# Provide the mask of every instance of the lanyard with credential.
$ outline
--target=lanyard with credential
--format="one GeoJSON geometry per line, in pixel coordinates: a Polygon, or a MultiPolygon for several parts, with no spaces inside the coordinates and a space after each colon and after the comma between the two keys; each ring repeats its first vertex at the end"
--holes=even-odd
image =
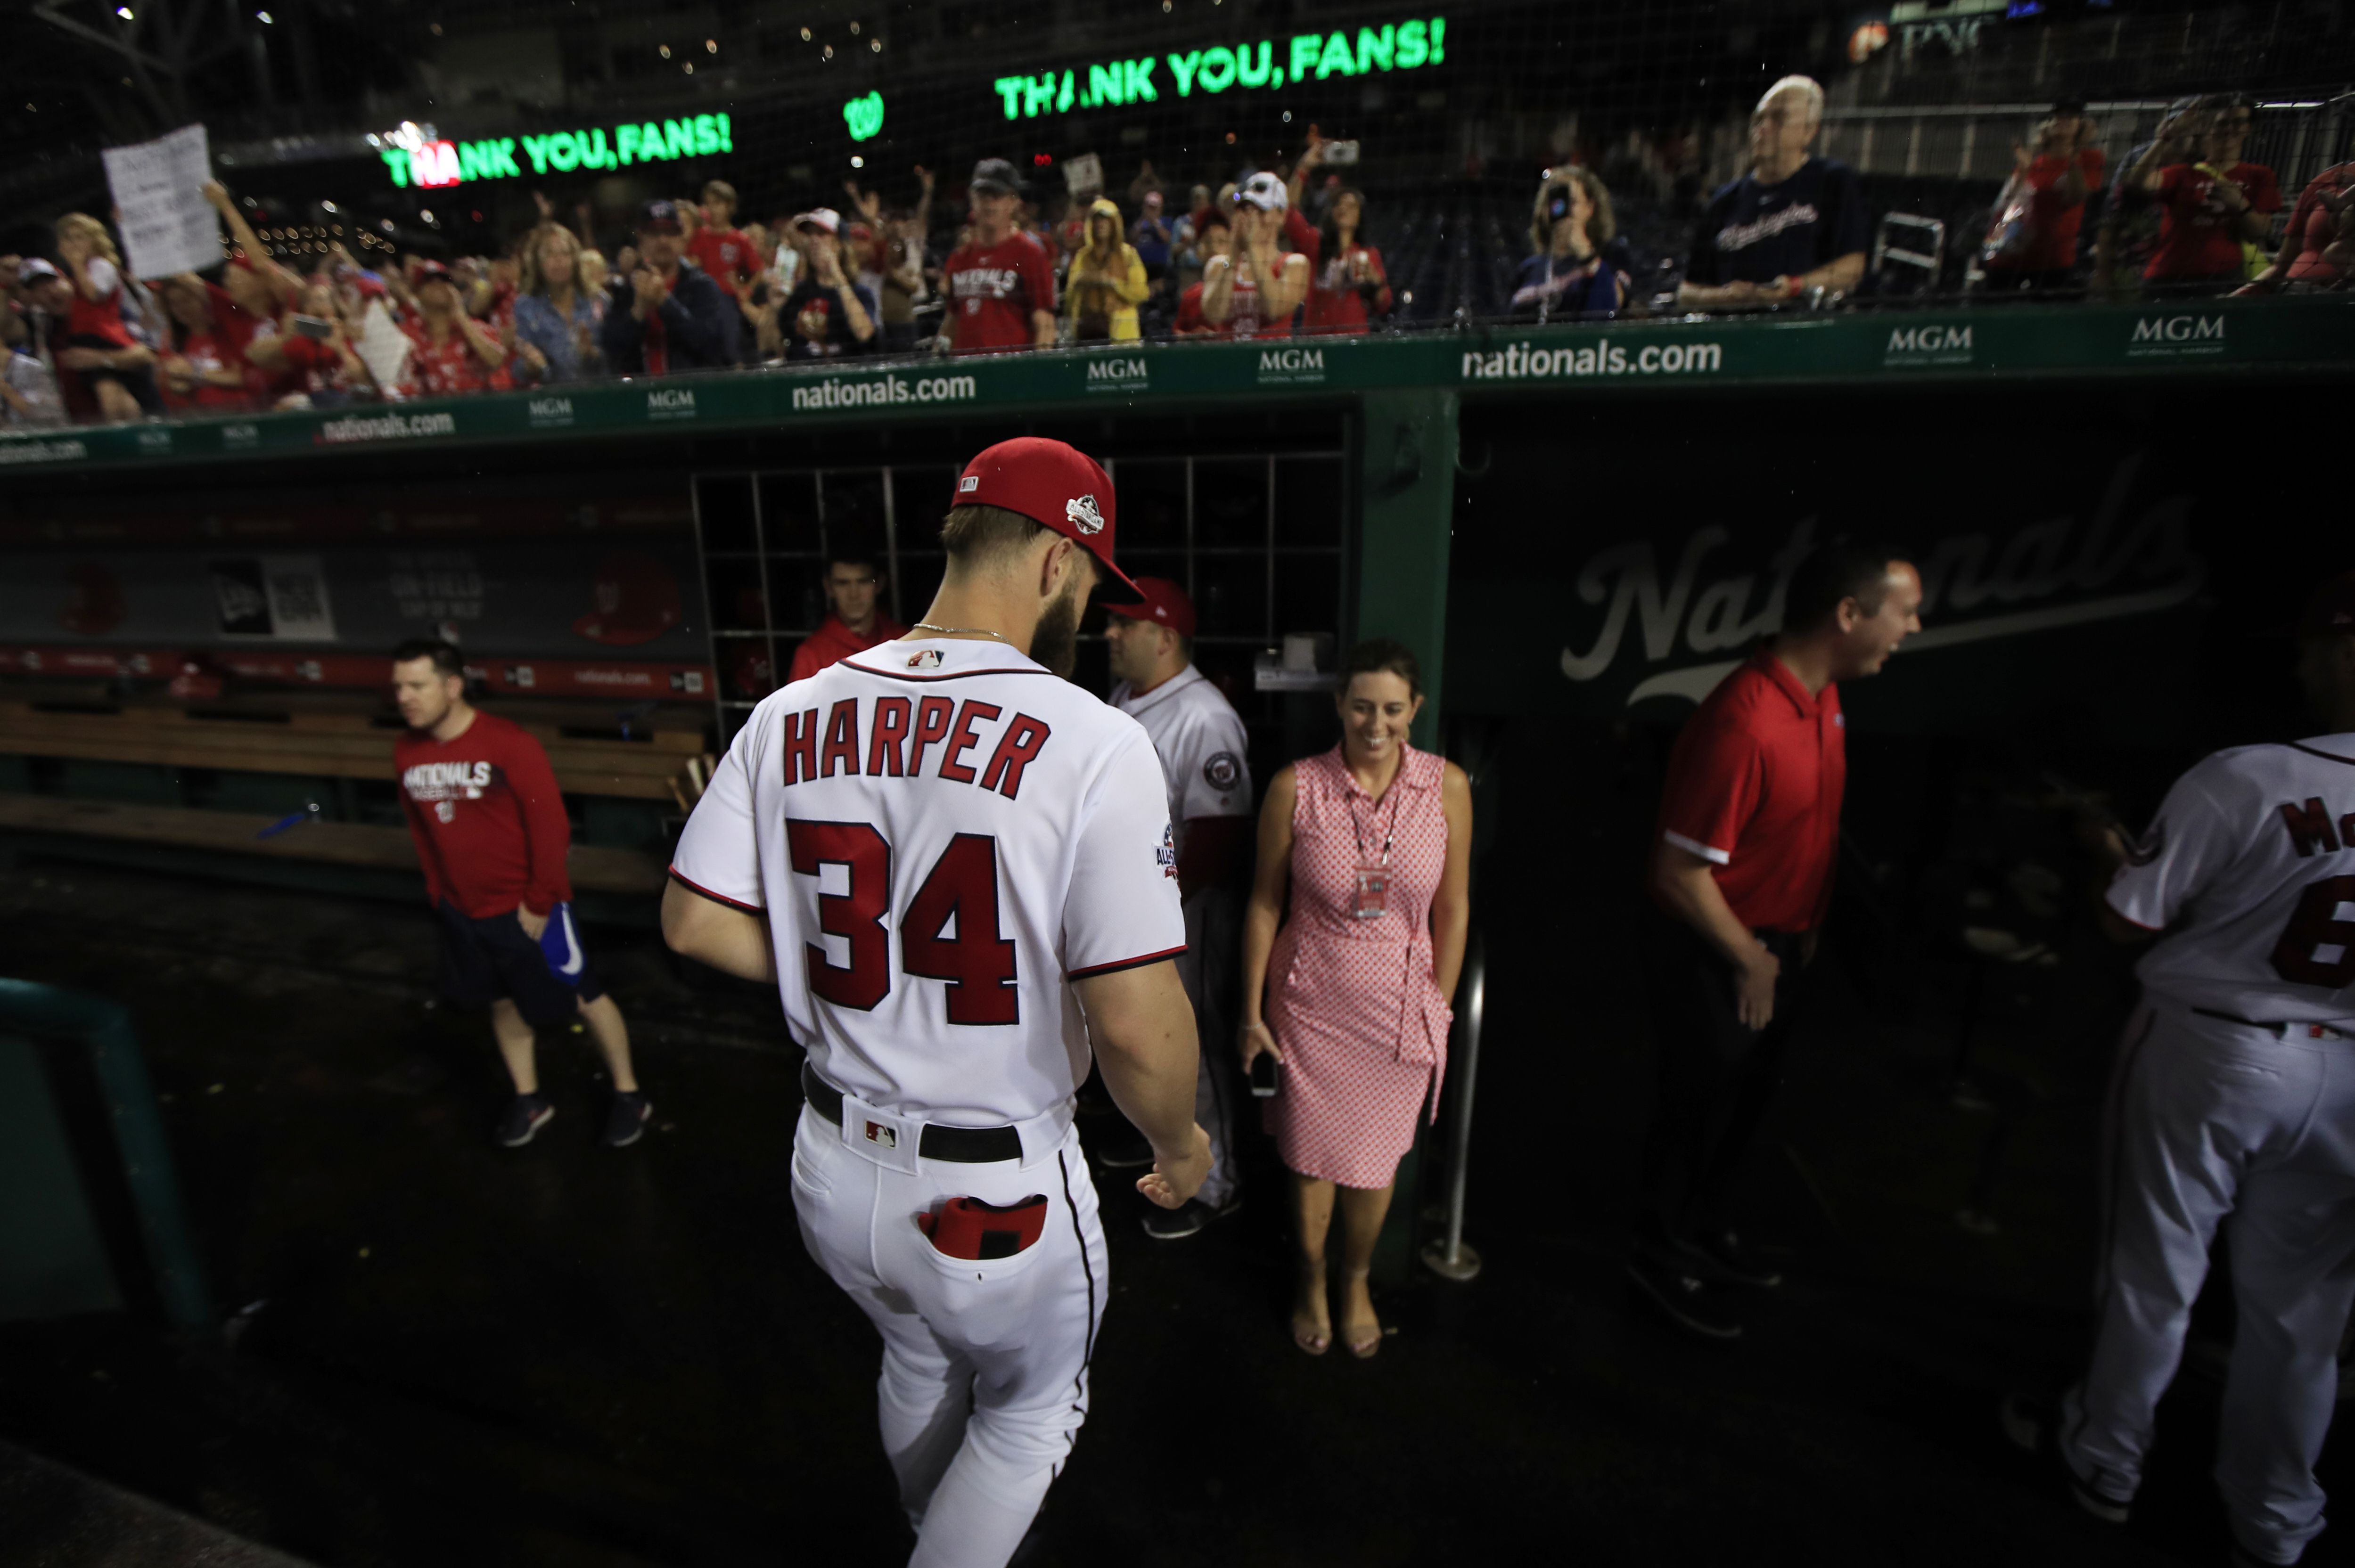
{"type": "Polygon", "coordinates": [[[1380,862],[1376,863],[1367,853],[1365,835],[1355,809],[1354,799],[1346,799],[1359,851],[1355,880],[1354,917],[1362,920],[1380,918],[1387,911],[1387,895],[1391,876],[1390,863],[1403,783],[1403,767],[1391,782],[1392,804],[1389,823],[1385,830],[1380,862]]]}

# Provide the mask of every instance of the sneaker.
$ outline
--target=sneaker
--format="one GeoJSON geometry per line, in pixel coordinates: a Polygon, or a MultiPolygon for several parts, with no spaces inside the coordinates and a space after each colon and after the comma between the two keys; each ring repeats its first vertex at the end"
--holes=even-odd
{"type": "Polygon", "coordinates": [[[1720,1283],[1770,1289],[1783,1282],[1782,1272],[1748,1249],[1735,1232],[1728,1229],[1678,1244],[1700,1277],[1720,1283]]]}
{"type": "Polygon", "coordinates": [[[1099,1147],[1095,1153],[1096,1162],[1107,1171],[1119,1171],[1148,1168],[1154,1163],[1155,1156],[1149,1141],[1123,1120],[1116,1130],[1097,1140],[1099,1147]]]}
{"type": "Polygon", "coordinates": [[[633,1144],[642,1137],[651,1115],[651,1106],[642,1092],[616,1092],[613,1097],[602,1138],[606,1147],[622,1148],[633,1144]]]}
{"type": "Polygon", "coordinates": [[[527,1144],[555,1117],[554,1109],[540,1094],[517,1095],[511,1101],[502,1119],[496,1136],[499,1143],[507,1148],[518,1148],[527,1144]]]}
{"type": "Polygon", "coordinates": [[[2057,1442],[2058,1412],[2052,1402],[2019,1392],[2005,1395],[1999,1412],[2003,1432],[2015,1447],[2032,1457],[2083,1511],[2106,1522],[2123,1525],[2129,1519],[2130,1504],[2101,1495],[2078,1476],[2061,1453],[2057,1442]]]}
{"type": "Polygon", "coordinates": [[[1636,1290],[1682,1329],[1700,1336],[1719,1341],[1741,1338],[1744,1329],[1716,1301],[1708,1285],[1693,1272],[1637,1256],[1626,1264],[1626,1277],[1636,1290]]]}

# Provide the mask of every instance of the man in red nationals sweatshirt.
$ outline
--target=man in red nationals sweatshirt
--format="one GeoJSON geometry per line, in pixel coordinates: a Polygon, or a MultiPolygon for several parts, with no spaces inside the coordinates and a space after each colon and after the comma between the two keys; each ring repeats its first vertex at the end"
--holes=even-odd
{"type": "Polygon", "coordinates": [[[589,963],[571,914],[566,863],[571,832],[555,777],[540,743],[510,721],[478,711],[465,700],[462,653],[447,641],[417,639],[393,652],[393,694],[408,728],[396,742],[395,757],[403,805],[441,930],[441,988],[453,1003],[489,1007],[494,1033],[517,1091],[497,1134],[506,1147],[526,1145],[555,1115],[536,1077],[535,1029],[582,1019],[606,1060],[614,1091],[603,1137],[608,1145],[622,1148],[639,1139],[652,1112],[634,1075],[625,1022],[589,963]]]}

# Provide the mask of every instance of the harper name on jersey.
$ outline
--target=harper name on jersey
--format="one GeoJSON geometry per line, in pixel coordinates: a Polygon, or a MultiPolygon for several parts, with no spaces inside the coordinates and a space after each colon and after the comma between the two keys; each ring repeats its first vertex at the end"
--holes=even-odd
{"type": "Polygon", "coordinates": [[[1007,718],[1001,706],[985,701],[935,696],[870,695],[836,700],[827,709],[821,740],[818,707],[780,714],[777,720],[783,785],[790,786],[840,775],[898,778],[929,777],[997,791],[1009,800],[1018,799],[1025,773],[1052,737],[1050,725],[1021,711],[1007,718]],[[965,760],[986,744],[991,747],[978,766],[965,760]]]}
{"type": "Polygon", "coordinates": [[[1087,1026],[1065,980],[1175,957],[1186,948],[1164,781],[1151,742],[1140,725],[1007,646],[928,638],[886,643],[849,657],[764,699],[735,739],[682,836],[672,874],[695,890],[763,916],[772,930],[786,1024],[824,1079],[868,1104],[932,1122],[976,1128],[1023,1123],[1067,1106],[1090,1067],[1087,1026]]]}

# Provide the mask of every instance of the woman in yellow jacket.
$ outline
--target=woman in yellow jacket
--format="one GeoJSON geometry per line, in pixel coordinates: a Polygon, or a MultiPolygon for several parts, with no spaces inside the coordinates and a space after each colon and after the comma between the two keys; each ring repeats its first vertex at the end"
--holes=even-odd
{"type": "Polygon", "coordinates": [[[1093,202],[1088,215],[1085,241],[1072,258],[1066,281],[1065,308],[1072,342],[1135,340],[1140,336],[1137,307],[1149,293],[1145,266],[1136,249],[1126,242],[1120,210],[1111,200],[1100,197],[1093,202]]]}

